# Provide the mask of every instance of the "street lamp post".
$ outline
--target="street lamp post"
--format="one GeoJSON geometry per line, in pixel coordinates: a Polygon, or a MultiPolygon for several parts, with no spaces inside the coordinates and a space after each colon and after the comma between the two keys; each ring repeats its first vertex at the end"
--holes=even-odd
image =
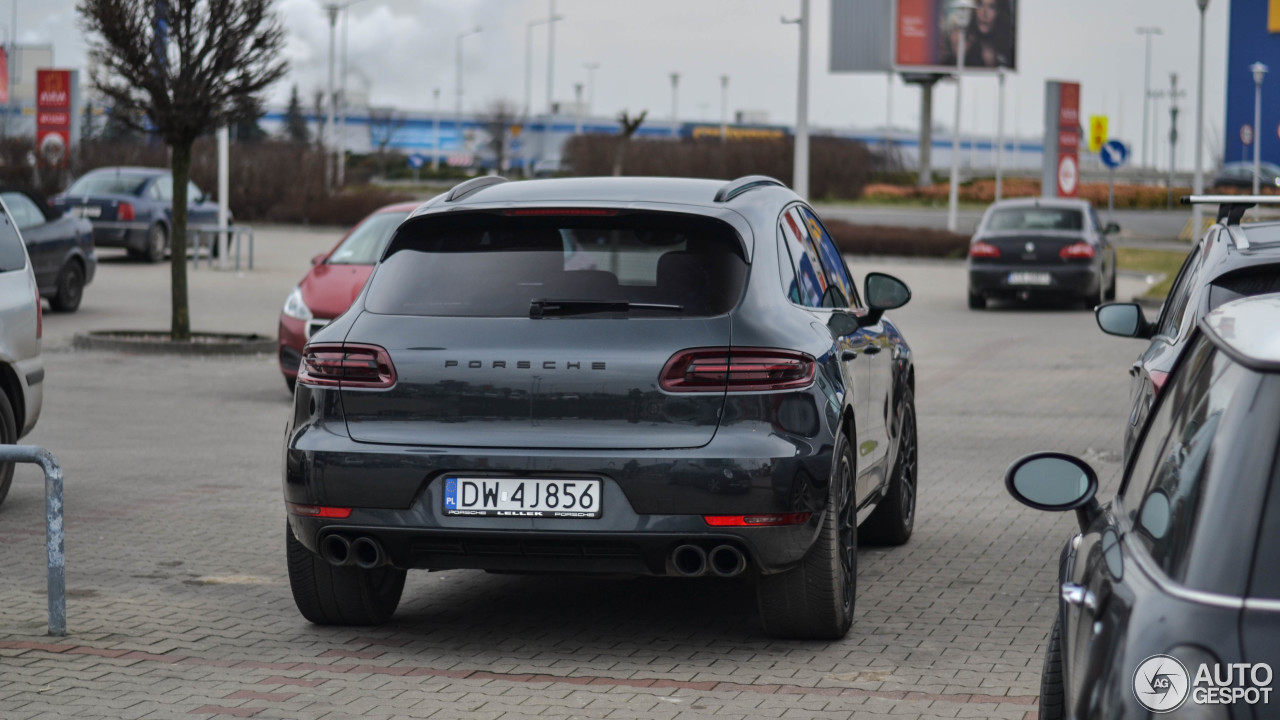
{"type": "Polygon", "coordinates": [[[587,114],[589,115],[593,112],[594,102],[594,73],[600,67],[600,63],[596,62],[584,63],[584,68],[588,71],[587,92],[587,114]]]}
{"type": "Polygon", "coordinates": [[[335,40],[337,19],[340,6],[332,4],[325,7],[328,14],[330,30],[329,37],[329,50],[328,77],[326,97],[327,103],[327,118],[322,139],[325,161],[325,180],[326,192],[333,189],[333,176],[332,157],[335,116],[335,40]]]}
{"type": "Polygon", "coordinates": [[[801,13],[799,18],[792,20],[782,19],[783,24],[797,24],[800,33],[798,72],[796,129],[795,134],[793,168],[793,191],[803,199],[808,199],[809,189],[809,142],[808,119],[809,39],[809,0],[801,0],[801,13]]]}
{"type": "Polygon", "coordinates": [[[549,0],[549,8],[547,24],[548,26],[548,57],[547,70],[548,74],[546,91],[547,95],[547,112],[550,114],[553,108],[554,62],[555,34],[554,29],[557,18],[555,11],[555,0],[549,0]]]}
{"type": "Polygon", "coordinates": [[[995,199],[998,203],[1002,198],[1003,165],[1004,143],[1005,97],[1006,69],[1002,65],[998,70],[998,98],[995,173],[995,199]]]}
{"type": "Polygon", "coordinates": [[[1170,161],[1168,180],[1168,192],[1167,207],[1172,209],[1174,179],[1176,168],[1177,121],[1179,110],[1177,104],[1178,98],[1184,96],[1186,93],[1177,89],[1177,73],[1170,73],[1171,86],[1169,94],[1170,100],[1170,129],[1169,133],[1170,161]]]}
{"type": "Polygon", "coordinates": [[[575,83],[574,87],[575,91],[575,104],[574,113],[576,117],[575,130],[574,135],[581,135],[583,131],[583,115],[582,111],[583,105],[582,100],[584,87],[583,83],[575,83]]]}
{"type": "Polygon", "coordinates": [[[678,84],[681,73],[675,72],[670,73],[670,77],[672,92],[672,102],[671,119],[674,123],[678,118],[678,84]]]}
{"type": "Polygon", "coordinates": [[[441,149],[439,124],[440,116],[439,100],[441,91],[438,87],[433,90],[433,152],[432,169],[434,174],[439,171],[439,158],[441,149]]]}
{"type": "Polygon", "coordinates": [[[1261,130],[1261,96],[1263,80],[1268,71],[1268,67],[1260,62],[1256,62],[1250,67],[1255,83],[1255,103],[1253,140],[1254,140],[1253,176],[1252,191],[1255,196],[1260,193],[1260,147],[1263,134],[1261,130]]]}
{"type": "Polygon", "coordinates": [[[1152,97],[1150,86],[1151,48],[1151,40],[1153,35],[1163,35],[1160,27],[1138,27],[1135,32],[1146,37],[1146,59],[1144,81],[1144,107],[1142,141],[1142,167],[1150,167],[1148,160],[1148,129],[1150,125],[1149,116],[1150,101],[1152,97]]]}
{"type": "Polygon", "coordinates": [[[728,97],[729,75],[723,75],[720,77],[722,94],[721,101],[721,123],[720,136],[721,142],[725,142],[727,138],[728,110],[728,97]]]}
{"type": "Polygon", "coordinates": [[[530,21],[526,24],[525,87],[524,117],[528,118],[531,114],[532,74],[532,37],[533,29],[538,26],[562,20],[563,16],[554,15],[546,18],[530,21]]]}
{"type": "Polygon", "coordinates": [[[462,42],[464,38],[480,33],[483,29],[477,25],[473,30],[458,34],[456,38],[456,91],[455,124],[460,138],[462,131],[463,93],[463,61],[462,42]]]}
{"type": "Polygon", "coordinates": [[[967,29],[971,15],[976,6],[971,0],[960,0],[951,5],[954,20],[960,31],[957,52],[956,81],[956,92],[951,155],[950,182],[948,208],[948,230],[955,233],[958,226],[958,201],[960,140],[961,130],[961,96],[967,29]]]}
{"type": "MultiPolygon", "coordinates": [[[[1200,12],[1199,35],[1196,120],[1193,194],[1202,195],[1204,190],[1203,161],[1204,90],[1205,60],[1205,16],[1209,0],[1196,0],[1200,12]]],[[[1193,236],[1198,236],[1201,232],[1203,220],[1203,205],[1193,205],[1193,236]]]]}

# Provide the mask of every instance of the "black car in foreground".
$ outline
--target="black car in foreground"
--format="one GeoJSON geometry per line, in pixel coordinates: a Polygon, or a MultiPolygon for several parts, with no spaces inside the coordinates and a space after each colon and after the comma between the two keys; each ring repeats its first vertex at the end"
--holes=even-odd
{"type": "Polygon", "coordinates": [[[1075,510],[1081,529],[1062,550],[1059,574],[1061,599],[1048,644],[1042,677],[1040,718],[1145,719],[1178,710],[1169,716],[1237,720],[1275,718],[1280,665],[1280,455],[1280,293],[1228,302],[1200,321],[1139,435],[1115,498],[1104,507],[1094,498],[1098,477],[1084,461],[1057,453],[1036,453],[1014,462],[1005,479],[1010,493],[1023,503],[1042,510],[1075,510]]]}
{"type": "Polygon", "coordinates": [[[758,576],[758,603],[765,630],[778,637],[840,638],[853,620],[858,543],[903,544],[914,528],[917,477],[914,372],[910,348],[883,312],[907,303],[910,291],[893,277],[870,272],[862,295],[813,209],[775,179],[753,176],[731,182],[656,178],[588,178],[506,182],[500,178],[474,179],[423,205],[400,226],[351,309],[314,334],[305,350],[285,446],[288,562],[294,599],[305,618],[320,624],[375,624],[391,618],[409,568],[679,576],[758,576]]]}
{"type": "Polygon", "coordinates": [[[1090,203],[1084,200],[1037,198],[1021,198],[996,202],[988,208],[971,240],[968,255],[968,307],[975,310],[985,308],[990,299],[1012,300],[1045,299],[1084,304],[1088,308],[1116,297],[1116,252],[1107,236],[1120,230],[1114,223],[1103,226],[1090,203]]]}
{"type": "Polygon", "coordinates": [[[40,195],[30,191],[0,186],[0,196],[19,230],[27,249],[41,297],[48,299],[52,310],[62,312],[73,312],[80,306],[85,286],[93,280],[97,266],[92,225],[87,221],[55,208],[40,195]]]}
{"type": "Polygon", "coordinates": [[[1192,196],[1184,199],[1184,204],[1217,204],[1219,209],[1218,220],[1189,252],[1155,321],[1150,323],[1137,303],[1107,303],[1095,309],[1096,320],[1103,331],[1114,335],[1150,340],[1148,345],[1131,367],[1131,408],[1125,435],[1125,454],[1129,453],[1156,396],[1167,381],[1173,365],[1184,349],[1201,318],[1224,303],[1244,297],[1280,292],[1280,223],[1240,224],[1246,210],[1258,204],[1280,206],[1280,196],[1192,196]]]}

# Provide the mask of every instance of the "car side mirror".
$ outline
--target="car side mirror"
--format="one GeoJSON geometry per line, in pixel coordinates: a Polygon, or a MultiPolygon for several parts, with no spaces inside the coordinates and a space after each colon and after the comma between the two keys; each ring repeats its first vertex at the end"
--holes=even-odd
{"type": "Polygon", "coordinates": [[[1101,511],[1095,496],[1098,489],[1098,479],[1096,473],[1089,464],[1071,455],[1053,452],[1037,452],[1018,459],[1006,471],[1005,482],[1008,492],[1021,503],[1035,509],[1058,512],[1075,510],[1083,531],[1097,518],[1101,511]]]}
{"type": "Polygon", "coordinates": [[[1148,339],[1153,335],[1152,328],[1146,320],[1141,308],[1137,303],[1107,303],[1095,308],[1095,317],[1100,329],[1109,334],[1125,337],[1148,339]]]}
{"type": "Polygon", "coordinates": [[[1107,235],[1120,233],[1121,228],[1117,223],[1113,222],[1108,222],[1103,232],[1107,235]]]}
{"type": "Polygon", "coordinates": [[[327,253],[320,253],[311,258],[311,265],[316,266],[322,263],[327,257],[327,253]]]}
{"type": "Polygon", "coordinates": [[[907,285],[893,276],[882,273],[873,272],[868,273],[864,281],[864,298],[868,306],[868,312],[860,318],[862,326],[872,325],[878,322],[885,311],[900,308],[909,302],[911,298],[911,292],[907,285]]]}

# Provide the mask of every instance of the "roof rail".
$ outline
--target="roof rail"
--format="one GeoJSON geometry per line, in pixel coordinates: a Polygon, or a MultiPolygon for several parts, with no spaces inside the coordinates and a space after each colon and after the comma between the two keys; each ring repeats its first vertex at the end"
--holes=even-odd
{"type": "Polygon", "coordinates": [[[1257,205],[1280,205],[1280,196],[1276,195],[1192,195],[1180,197],[1180,203],[1184,205],[1207,204],[1218,204],[1217,220],[1222,222],[1225,218],[1227,225],[1239,225],[1244,213],[1249,209],[1257,205]]]}
{"type": "Polygon", "coordinates": [[[784,183],[771,177],[762,175],[751,175],[741,177],[731,181],[719,189],[713,200],[718,203],[730,201],[737,196],[754,189],[766,186],[773,186],[786,187],[784,183]]]}
{"type": "Polygon", "coordinates": [[[474,193],[487,187],[498,184],[508,182],[507,178],[497,175],[486,175],[465,181],[453,187],[449,192],[445,198],[445,202],[453,202],[461,200],[474,193]]]}

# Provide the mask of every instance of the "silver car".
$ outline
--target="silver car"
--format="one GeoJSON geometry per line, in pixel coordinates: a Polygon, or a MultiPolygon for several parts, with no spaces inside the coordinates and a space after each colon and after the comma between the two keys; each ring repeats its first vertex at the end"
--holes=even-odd
{"type": "MultiPolygon", "coordinates": [[[[41,411],[44,370],[41,355],[42,317],[41,302],[35,276],[21,235],[6,205],[0,200],[0,444],[14,444],[34,428],[41,411]]],[[[7,495],[14,472],[13,463],[0,463],[0,503],[7,495]]]]}

